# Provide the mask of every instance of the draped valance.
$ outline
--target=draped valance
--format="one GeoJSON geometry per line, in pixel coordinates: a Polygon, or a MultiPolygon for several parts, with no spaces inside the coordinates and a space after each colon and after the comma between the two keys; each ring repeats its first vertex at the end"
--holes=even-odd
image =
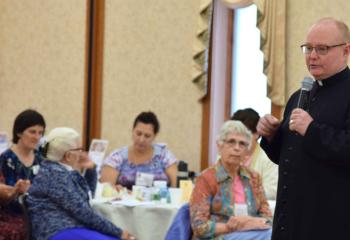
{"type": "MultiPolygon", "coordinates": [[[[261,34],[261,49],[264,54],[264,72],[267,77],[267,93],[273,104],[283,106],[286,100],[285,87],[286,78],[285,67],[285,36],[286,14],[286,0],[213,0],[214,1],[221,1],[229,8],[238,8],[247,6],[253,3],[257,4],[258,13],[257,26],[260,30],[261,34]]],[[[213,4],[212,0],[205,0],[201,0],[199,12],[199,22],[198,26],[197,37],[195,41],[193,57],[193,70],[192,81],[198,85],[202,97],[207,94],[208,53],[209,49],[211,20],[212,20],[212,8],[213,4]]]]}

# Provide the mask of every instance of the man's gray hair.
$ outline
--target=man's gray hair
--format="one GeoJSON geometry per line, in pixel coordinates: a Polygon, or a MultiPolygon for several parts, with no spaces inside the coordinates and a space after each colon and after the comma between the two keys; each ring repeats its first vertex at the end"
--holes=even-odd
{"type": "Polygon", "coordinates": [[[224,140],[226,139],[227,135],[231,133],[236,134],[244,135],[246,138],[247,143],[249,143],[248,149],[249,148],[251,147],[252,138],[252,134],[250,130],[240,121],[234,120],[229,120],[224,123],[220,129],[217,137],[217,141],[219,144],[223,144],[224,140]]]}
{"type": "Polygon", "coordinates": [[[48,160],[57,162],[63,159],[65,153],[70,150],[75,149],[80,147],[80,135],[74,129],[65,127],[59,127],[52,130],[51,130],[49,134],[47,136],[47,141],[48,147],[46,156],[48,160]]]}

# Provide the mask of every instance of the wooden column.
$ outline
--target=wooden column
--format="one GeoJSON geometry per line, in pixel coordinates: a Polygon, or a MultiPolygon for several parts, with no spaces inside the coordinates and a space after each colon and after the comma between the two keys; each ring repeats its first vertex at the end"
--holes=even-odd
{"type": "Polygon", "coordinates": [[[232,74],[233,54],[233,36],[234,16],[234,10],[230,10],[228,13],[228,17],[227,36],[227,57],[226,62],[225,87],[226,85],[225,92],[225,120],[229,120],[231,116],[231,108],[232,88],[232,74]]]}
{"type": "Polygon", "coordinates": [[[102,97],[102,84],[103,62],[103,53],[104,31],[105,5],[105,0],[87,0],[87,22],[86,45],[86,68],[85,95],[84,120],[83,127],[84,131],[83,136],[83,144],[86,149],[89,145],[92,138],[101,138],[101,119],[102,97]]]}
{"type": "Polygon", "coordinates": [[[271,114],[277,118],[277,119],[281,120],[282,114],[282,107],[274,104],[272,102],[271,105],[271,114]]]}

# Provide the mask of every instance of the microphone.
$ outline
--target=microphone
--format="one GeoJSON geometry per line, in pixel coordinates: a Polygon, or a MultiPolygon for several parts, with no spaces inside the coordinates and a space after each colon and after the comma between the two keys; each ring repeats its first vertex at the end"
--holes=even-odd
{"type": "Polygon", "coordinates": [[[304,78],[301,84],[302,84],[299,97],[298,99],[297,108],[300,108],[304,110],[307,110],[309,106],[308,105],[310,91],[312,88],[314,81],[311,77],[304,77],[304,78]]]}

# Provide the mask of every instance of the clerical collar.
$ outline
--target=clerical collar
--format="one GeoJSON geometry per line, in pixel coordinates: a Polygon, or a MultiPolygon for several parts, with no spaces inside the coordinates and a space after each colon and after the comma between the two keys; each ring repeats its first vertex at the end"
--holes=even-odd
{"type": "Polygon", "coordinates": [[[330,86],[338,83],[345,79],[348,79],[348,77],[350,73],[350,70],[347,66],[346,68],[332,76],[323,80],[316,80],[317,83],[319,87],[328,86],[330,86]]]}

